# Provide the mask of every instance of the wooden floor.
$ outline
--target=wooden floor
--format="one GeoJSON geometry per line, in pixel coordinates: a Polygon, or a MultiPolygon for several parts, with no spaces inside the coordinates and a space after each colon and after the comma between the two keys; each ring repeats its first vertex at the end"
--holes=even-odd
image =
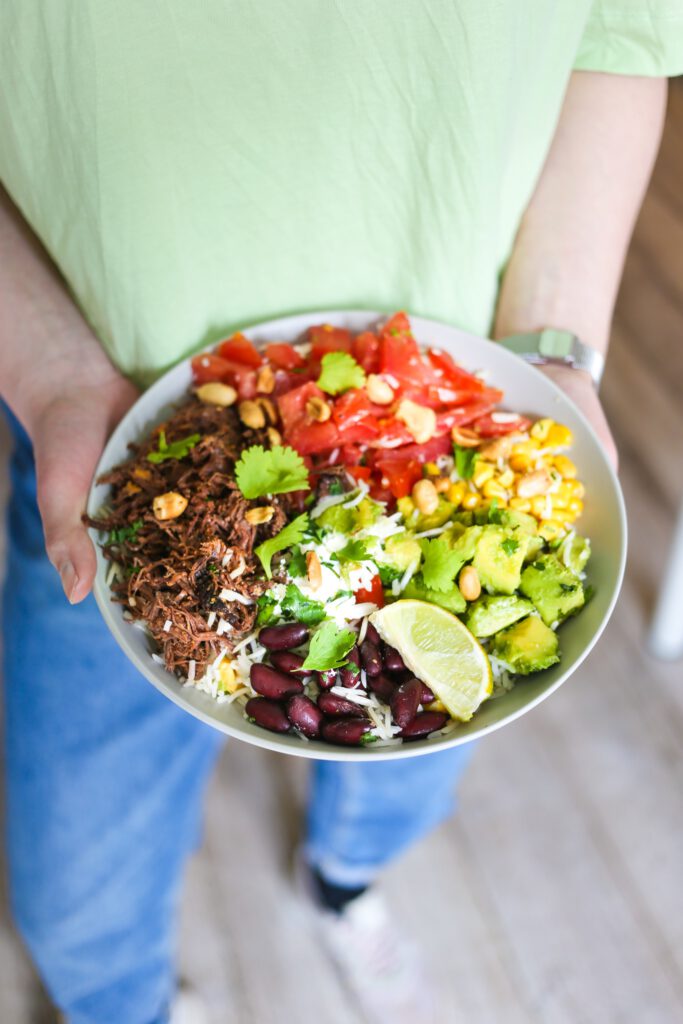
{"type": "MultiPolygon", "coordinates": [[[[440,1020],[445,1024],[673,1024],[683,1020],[683,665],[655,663],[644,649],[645,632],[683,482],[683,88],[672,95],[664,147],[627,262],[604,389],[605,400],[619,443],[632,538],[627,577],[619,607],[597,650],[569,684],[528,717],[484,740],[462,787],[460,813],[392,869],[383,883],[406,927],[418,938],[444,995],[440,1020]],[[426,879],[416,895],[415,878],[426,879]]],[[[190,868],[183,920],[182,967],[210,1004],[213,1024],[361,1024],[310,934],[290,890],[287,857],[298,832],[306,780],[305,765],[235,743],[224,756],[210,790],[205,844],[190,868]],[[311,985],[296,983],[303,964],[311,985]]],[[[5,913],[0,924],[0,1023],[37,1024],[46,1020],[44,1000],[5,913]]]]}

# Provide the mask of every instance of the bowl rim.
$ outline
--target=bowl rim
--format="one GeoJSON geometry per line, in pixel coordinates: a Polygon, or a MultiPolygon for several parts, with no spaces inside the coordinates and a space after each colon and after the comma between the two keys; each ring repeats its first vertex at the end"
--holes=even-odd
{"type": "MultiPolygon", "coordinates": [[[[568,680],[586,659],[597,643],[611,618],[622,586],[627,556],[628,528],[624,498],[617,475],[594,429],[582,411],[566,393],[534,366],[524,363],[530,375],[536,374],[564,405],[569,407],[581,423],[590,438],[606,472],[615,498],[621,540],[614,587],[601,619],[590,638],[570,666],[542,691],[504,717],[463,735],[456,730],[445,736],[384,747],[337,747],[313,740],[304,742],[297,737],[294,745],[290,734],[280,735],[253,726],[245,720],[245,728],[238,728],[189,703],[182,695],[183,684],[174,675],[155,663],[149,654],[142,658],[128,641],[127,631],[132,626],[114,613],[117,606],[112,601],[106,578],[110,566],[101,553],[98,531],[88,528],[97,554],[97,569],[93,586],[93,594],[106,624],[120,648],[141,674],[165,697],[207,725],[231,737],[274,752],[313,760],[362,761],[398,760],[435,753],[478,740],[510,724],[536,707],[568,680]],[[157,668],[170,681],[163,683],[153,668],[157,668]],[[169,684],[172,679],[178,691],[169,684]]],[[[269,330],[281,332],[292,324],[293,342],[308,326],[324,322],[338,326],[339,322],[363,318],[369,325],[391,314],[385,311],[361,309],[338,310],[312,310],[259,321],[238,329],[247,337],[269,330]]],[[[111,434],[98,462],[88,494],[87,513],[93,516],[101,502],[95,499],[99,477],[111,468],[111,452],[121,437],[128,438],[128,422],[142,400],[149,404],[156,392],[165,390],[167,378],[189,364],[193,357],[213,351],[218,341],[213,341],[194,350],[160,375],[128,411],[111,434]]],[[[495,342],[445,322],[408,313],[417,340],[431,328],[445,329],[467,340],[497,347],[498,355],[517,363],[520,358],[495,342]]],[[[157,413],[146,417],[153,420],[165,403],[159,400],[156,404],[157,413]]]]}

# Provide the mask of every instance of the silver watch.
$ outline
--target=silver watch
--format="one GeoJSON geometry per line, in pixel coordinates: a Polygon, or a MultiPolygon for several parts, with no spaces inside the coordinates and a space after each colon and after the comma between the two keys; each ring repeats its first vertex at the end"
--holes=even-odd
{"type": "Polygon", "coordinates": [[[575,335],[568,331],[549,328],[535,333],[513,335],[500,339],[499,343],[509,350],[517,354],[530,363],[537,365],[555,364],[568,366],[588,372],[596,388],[599,388],[604,366],[604,359],[600,352],[584,343],[575,335]]]}

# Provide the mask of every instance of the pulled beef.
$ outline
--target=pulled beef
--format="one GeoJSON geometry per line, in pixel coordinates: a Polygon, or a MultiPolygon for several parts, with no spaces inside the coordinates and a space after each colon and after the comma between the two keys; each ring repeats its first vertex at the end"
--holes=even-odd
{"type": "Polygon", "coordinates": [[[86,524],[108,535],[103,544],[104,556],[119,565],[119,576],[112,586],[115,601],[125,605],[131,618],[143,620],[163,653],[167,669],[187,675],[190,661],[194,661],[197,679],[222,649],[230,649],[254,627],[257,614],[256,600],[270,585],[253,553],[254,546],[279,532],[296,508],[296,498],[291,495],[247,501],[236,486],[233,467],[243,449],[254,443],[269,444],[266,438],[242,429],[235,409],[207,405],[192,397],[141,445],[131,445],[131,458],[99,479],[111,487],[107,506],[97,518],[83,517],[86,524]],[[159,433],[164,430],[167,445],[198,433],[201,439],[185,456],[152,463],[146,456],[159,448],[159,433]],[[152,506],[154,497],[175,490],[188,499],[187,508],[178,518],[165,521],[156,520],[152,506]],[[270,522],[254,527],[244,518],[248,509],[269,503],[275,510],[270,522]],[[215,625],[222,619],[230,628],[218,636],[215,625]],[[251,602],[246,604],[223,593],[227,589],[251,602]],[[207,618],[215,612],[214,628],[209,628],[207,618]]]}

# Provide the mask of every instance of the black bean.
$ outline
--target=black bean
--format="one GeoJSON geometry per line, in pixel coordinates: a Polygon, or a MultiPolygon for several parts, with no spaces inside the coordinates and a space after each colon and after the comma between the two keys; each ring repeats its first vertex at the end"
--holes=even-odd
{"type": "Polygon", "coordinates": [[[389,703],[397,688],[397,684],[382,673],[380,675],[368,678],[368,688],[377,695],[382,702],[389,703]]]}
{"type": "Polygon", "coordinates": [[[288,650],[300,646],[309,638],[309,630],[305,625],[296,622],[273,626],[268,626],[261,629],[258,639],[263,646],[274,651],[288,650]]]}
{"type": "Polygon", "coordinates": [[[274,732],[285,733],[291,731],[291,724],[281,705],[274,701],[261,697],[248,699],[245,708],[246,714],[260,726],[274,732]]]}
{"type": "Polygon", "coordinates": [[[435,731],[444,727],[448,719],[448,715],[442,712],[430,711],[426,711],[418,714],[413,718],[411,722],[402,729],[401,736],[406,740],[412,740],[424,737],[435,731]]]}
{"type": "Polygon", "coordinates": [[[369,640],[372,643],[379,647],[381,642],[380,636],[377,630],[372,623],[368,621],[365,635],[365,639],[369,640]]]}
{"type": "Polygon", "coordinates": [[[323,692],[319,695],[317,700],[318,706],[325,715],[334,717],[341,716],[348,716],[362,718],[367,718],[365,710],[360,706],[335,694],[323,692]]]}
{"type": "Polygon", "coordinates": [[[328,742],[341,745],[360,745],[362,738],[371,728],[370,722],[366,720],[350,719],[341,719],[325,722],[322,726],[322,737],[328,742]]]}
{"type": "Polygon", "coordinates": [[[287,703],[287,716],[293,725],[308,738],[318,737],[323,719],[323,713],[313,702],[310,698],[303,694],[297,694],[289,699],[287,703]]]}
{"type": "Polygon", "coordinates": [[[303,691],[303,682],[293,676],[278,671],[264,664],[253,663],[250,670],[250,680],[252,688],[258,693],[272,700],[280,700],[292,695],[303,691]]]}
{"type": "Polygon", "coordinates": [[[401,655],[396,649],[386,644],[383,653],[383,660],[385,669],[391,673],[402,672],[407,669],[401,655]]]}
{"type": "Polygon", "coordinates": [[[374,676],[379,675],[382,669],[382,663],[378,647],[373,643],[366,639],[361,646],[360,650],[361,662],[367,676],[374,676]]]}
{"type": "Polygon", "coordinates": [[[280,671],[287,673],[299,673],[305,659],[300,655],[288,650],[274,650],[270,656],[270,660],[273,666],[280,671]]]}
{"type": "Polygon", "coordinates": [[[417,678],[412,678],[398,688],[390,700],[394,722],[403,729],[411,722],[417,713],[422,691],[422,683],[417,678]]]}
{"type": "Polygon", "coordinates": [[[355,645],[349,652],[347,659],[352,664],[348,667],[341,668],[339,673],[342,686],[347,687],[353,687],[359,682],[360,658],[359,648],[355,645]]]}

